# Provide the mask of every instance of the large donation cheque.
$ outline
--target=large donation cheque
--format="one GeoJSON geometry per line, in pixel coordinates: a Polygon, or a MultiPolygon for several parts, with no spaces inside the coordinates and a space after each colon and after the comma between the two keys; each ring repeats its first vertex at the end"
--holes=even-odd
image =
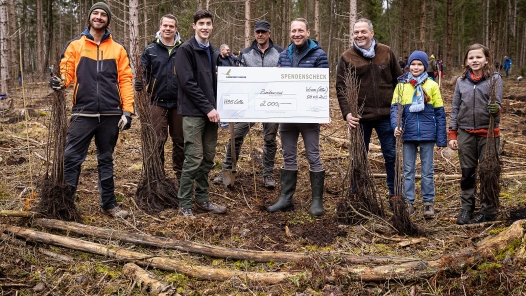
{"type": "Polygon", "coordinates": [[[248,122],[303,123],[329,123],[329,68],[294,68],[260,67],[219,67],[217,93],[218,102],[217,107],[221,120],[225,122],[248,122]]]}

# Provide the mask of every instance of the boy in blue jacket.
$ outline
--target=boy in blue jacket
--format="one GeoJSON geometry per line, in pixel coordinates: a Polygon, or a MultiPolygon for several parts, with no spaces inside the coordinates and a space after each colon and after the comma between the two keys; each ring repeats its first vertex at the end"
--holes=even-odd
{"type": "Polygon", "coordinates": [[[398,78],[398,84],[394,92],[391,109],[391,124],[394,129],[396,137],[402,136],[403,141],[404,179],[405,192],[408,203],[408,210],[410,214],[414,214],[416,157],[419,147],[420,153],[422,177],[421,190],[424,206],[424,219],[434,218],[434,199],[435,195],[434,182],[433,154],[435,143],[441,149],[447,145],[446,126],[446,118],[442,99],[438,84],[428,77],[427,70],[428,66],[427,53],[420,51],[414,51],[408,59],[409,71],[398,78]],[[399,105],[403,107],[400,124],[398,124],[399,105]]]}

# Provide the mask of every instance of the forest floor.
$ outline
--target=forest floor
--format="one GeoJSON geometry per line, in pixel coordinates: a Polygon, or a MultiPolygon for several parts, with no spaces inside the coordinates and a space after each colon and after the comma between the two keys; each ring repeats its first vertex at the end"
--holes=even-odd
{"type": "MultiPolygon", "coordinates": [[[[75,202],[81,214],[83,224],[121,231],[128,231],[224,247],[255,250],[299,252],[313,255],[326,250],[337,254],[403,257],[414,257],[427,260],[467,247],[500,231],[511,223],[511,219],[524,218],[526,204],[526,83],[506,78],[501,125],[503,148],[501,159],[503,165],[501,207],[497,222],[473,227],[455,226],[456,217],[460,210],[460,167],[456,153],[446,150],[435,153],[436,219],[424,220],[421,198],[416,200],[416,213],[411,219],[426,231],[422,236],[413,238],[396,234],[387,227],[375,227],[374,223],[359,225],[344,225],[338,222],[335,207],[343,197],[342,182],[349,165],[347,148],[343,145],[347,138],[347,128],[341,116],[333,87],[331,92],[332,126],[322,129],[320,145],[323,165],[326,169],[324,215],[317,218],[309,215],[310,197],[309,169],[301,139],[299,143],[299,167],[298,184],[294,199],[296,207],[292,212],[269,214],[264,208],[275,202],[279,194],[279,186],[274,190],[265,189],[262,182],[262,130],[261,123],[252,128],[244,144],[238,164],[236,186],[232,190],[212,184],[211,180],[219,173],[229,135],[229,131],[220,129],[214,168],[210,174],[211,201],[227,206],[228,211],[226,215],[196,214],[195,220],[177,216],[176,209],[168,209],[153,217],[134,206],[133,197],[140,181],[142,162],[139,123],[136,119],[131,129],[121,134],[114,154],[116,194],[124,209],[131,212],[129,220],[112,219],[101,213],[98,202],[96,153],[93,141],[83,166],[75,202]]],[[[526,295],[526,268],[509,260],[480,261],[459,271],[440,272],[430,277],[407,281],[393,279],[384,281],[368,282],[349,277],[328,277],[339,262],[319,262],[323,272],[314,274],[306,263],[259,262],[215,258],[172,250],[138,246],[110,238],[104,239],[79,236],[84,240],[141,252],[148,255],[175,258],[185,263],[232,270],[261,272],[278,271],[297,272],[299,276],[274,284],[265,284],[235,277],[222,281],[199,280],[179,273],[147,268],[156,278],[173,286],[179,295],[526,295]]],[[[0,295],[141,295],[141,290],[122,270],[124,261],[41,243],[22,242],[5,235],[0,240],[0,295]],[[46,251],[69,256],[73,261],[45,255],[46,251]]],[[[24,95],[27,108],[34,109],[29,120],[19,120],[20,112],[6,112],[0,119],[0,210],[21,210],[37,203],[38,185],[46,173],[46,152],[52,95],[46,83],[31,83],[14,93],[16,110],[22,110],[24,95]]],[[[387,202],[388,192],[385,182],[382,156],[375,136],[371,144],[369,158],[379,198],[383,203],[388,219],[392,216],[387,202]]],[[[9,225],[32,226],[27,218],[0,217],[0,233],[9,225]]],[[[454,80],[442,84],[442,94],[448,115],[451,108],[454,80]]],[[[166,172],[169,177],[176,177],[171,168],[171,144],[167,144],[166,172]]],[[[284,161],[279,150],[276,160],[275,178],[279,181],[279,171],[284,161]]],[[[33,227],[40,230],[70,237],[80,237],[73,234],[33,227]]],[[[70,88],[67,92],[68,102],[71,95],[70,88]]]]}

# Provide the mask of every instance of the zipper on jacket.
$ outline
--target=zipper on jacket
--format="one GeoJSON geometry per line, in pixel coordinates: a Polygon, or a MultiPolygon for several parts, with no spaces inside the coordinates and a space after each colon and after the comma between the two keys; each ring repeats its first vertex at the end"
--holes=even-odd
{"type": "Polygon", "coordinates": [[[370,59],[369,62],[369,64],[371,68],[373,80],[373,89],[376,106],[377,114],[378,115],[380,116],[380,109],[378,103],[378,99],[376,91],[376,83],[374,67],[372,63],[372,59],[370,59]]]}
{"type": "MultiPolygon", "coordinates": [[[[97,111],[100,115],[100,103],[99,84],[99,50],[100,52],[99,44],[97,44],[97,52],[96,71],[96,88],[97,106],[97,111]]],[[[100,123],[100,119],[99,117],[99,121],[100,123]]]]}
{"type": "Polygon", "coordinates": [[[417,129],[417,140],[420,141],[421,137],[420,123],[419,119],[419,115],[420,114],[416,113],[417,129]]]}
{"type": "Polygon", "coordinates": [[[473,121],[473,129],[476,129],[476,118],[475,114],[476,100],[476,96],[475,98],[476,92],[476,85],[474,85],[473,88],[473,107],[472,111],[473,121]]]}

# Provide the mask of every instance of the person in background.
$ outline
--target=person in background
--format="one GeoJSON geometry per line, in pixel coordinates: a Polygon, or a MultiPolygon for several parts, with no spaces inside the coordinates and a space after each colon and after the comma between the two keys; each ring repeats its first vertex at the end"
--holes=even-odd
{"type": "MultiPolygon", "coordinates": [[[[177,19],[173,14],[168,14],[161,17],[159,30],[156,35],[154,41],[150,44],[146,46],[141,57],[141,66],[143,70],[145,83],[147,86],[147,91],[151,98],[150,109],[152,120],[152,127],[157,137],[157,147],[159,155],[164,167],[165,155],[164,147],[167,140],[168,134],[170,134],[173,146],[172,151],[172,166],[178,181],[180,180],[182,172],[182,167],[184,160],[184,145],[182,123],[182,116],[178,114],[177,106],[178,90],[178,83],[175,68],[175,56],[178,48],[182,43],[177,27],[178,25],[177,19]]],[[[143,81],[135,80],[134,87],[136,91],[141,91],[144,87],[143,81]]]]}
{"type": "Polygon", "coordinates": [[[435,193],[433,161],[434,163],[434,149],[435,143],[441,149],[447,146],[446,119],[443,102],[438,84],[428,77],[428,73],[424,72],[428,69],[427,54],[421,51],[414,51],[409,58],[410,72],[404,74],[398,78],[398,84],[393,94],[390,118],[395,137],[403,136],[403,165],[405,195],[408,202],[408,214],[414,214],[415,190],[416,156],[420,152],[421,168],[421,191],[424,209],[423,213],[424,219],[430,219],[435,217],[434,205],[435,193]],[[399,108],[400,104],[403,108],[400,126],[398,126],[399,108]]]}
{"type": "MultiPolygon", "coordinates": [[[[310,170],[310,176],[312,199],[309,213],[314,216],[319,216],[323,214],[323,199],[325,171],[322,165],[319,149],[320,123],[280,123],[280,135],[282,144],[284,161],[284,166],[281,171],[281,192],[278,201],[266,209],[270,212],[283,211],[289,211],[294,209],[294,204],[292,200],[296,187],[298,171],[297,158],[298,137],[301,133],[303,139],[310,170]]],[[[307,20],[302,18],[297,18],[290,24],[290,37],[292,42],[287,49],[281,52],[278,62],[278,67],[321,68],[329,68],[327,56],[316,41],[309,39],[310,33],[307,20]]]]}
{"type": "Polygon", "coordinates": [[[386,45],[377,42],[374,38],[373,26],[370,20],[363,18],[356,21],[353,28],[354,41],[351,47],[342,54],[338,63],[338,71],[336,81],[336,90],[343,119],[347,122],[349,129],[362,128],[365,146],[368,151],[372,130],[376,130],[384,159],[386,175],[386,182],[390,197],[394,197],[394,172],[396,155],[394,131],[390,121],[390,110],[393,92],[397,84],[397,78],[403,74],[394,52],[386,45]],[[361,81],[358,97],[358,106],[363,106],[363,114],[351,114],[349,105],[347,101],[345,78],[350,68],[356,69],[357,79],[361,81]]]}
{"type": "MultiPolygon", "coordinates": [[[[274,44],[270,38],[271,34],[270,24],[264,20],[258,20],[254,26],[254,31],[255,39],[250,46],[242,50],[240,56],[240,67],[276,67],[278,62],[279,56],[283,49],[279,46],[274,44]]],[[[276,138],[279,125],[278,123],[263,123],[264,150],[263,169],[263,183],[266,188],[270,189],[274,189],[276,185],[273,175],[274,171],[274,165],[277,148],[276,138]]],[[[234,127],[235,148],[236,160],[240,157],[239,156],[243,142],[250,129],[255,123],[249,123],[235,122],[234,127]]],[[[232,157],[231,144],[229,140],[225,157],[223,161],[223,169],[232,169],[232,157]]],[[[223,180],[222,172],[213,180],[213,184],[222,184],[223,180]]]]}
{"type": "Polygon", "coordinates": [[[428,77],[432,79],[433,80],[435,80],[435,72],[438,76],[437,70],[438,72],[437,62],[434,55],[432,54],[429,59],[428,64],[427,71],[428,77]]]}
{"type": "Polygon", "coordinates": [[[220,66],[238,66],[239,62],[237,57],[231,55],[229,46],[226,44],[222,44],[220,47],[220,56],[219,54],[217,65],[220,66]]]}
{"type": "Polygon", "coordinates": [[[119,132],[131,128],[134,98],[132,83],[132,73],[127,52],[123,45],[113,39],[112,33],[108,29],[112,16],[109,6],[103,2],[97,2],[88,11],[88,26],[80,35],[66,44],[65,49],[61,56],[60,69],[60,77],[55,76],[51,77],[50,86],[55,91],[64,90],[74,81],[75,85],[71,118],[66,137],[66,145],[64,153],[64,176],[66,183],[74,187],[75,192],[78,184],[82,164],[85,160],[91,140],[94,136],[97,154],[98,185],[100,196],[99,203],[104,213],[114,218],[126,219],[129,214],[118,205],[114,191],[114,177],[113,154],[118,138],[119,132]],[[103,56],[98,53],[104,52],[103,56]]]}
{"type": "Polygon", "coordinates": [[[209,186],[208,177],[210,171],[214,164],[215,149],[217,144],[218,125],[220,117],[216,109],[217,105],[217,75],[216,70],[219,53],[208,41],[213,28],[213,14],[206,10],[199,10],[193,16],[193,27],[195,34],[179,47],[175,60],[175,67],[179,84],[178,99],[178,113],[183,116],[184,152],[185,157],[178,194],[180,211],[180,215],[193,218],[192,205],[192,197],[195,196],[195,210],[217,214],[222,214],[226,212],[226,207],[211,202],[208,190],[209,186]]]}
{"type": "Polygon", "coordinates": [[[504,58],[504,69],[506,73],[506,77],[509,77],[511,69],[512,63],[512,59],[510,57],[506,56],[504,58]]]}
{"type": "Polygon", "coordinates": [[[462,173],[460,185],[462,191],[461,198],[461,212],[458,216],[456,223],[460,225],[492,221],[496,220],[497,210],[496,205],[481,201],[481,211],[471,220],[475,207],[476,173],[478,165],[483,161],[489,128],[490,118],[494,116],[494,134],[498,148],[499,142],[500,130],[499,126],[503,87],[502,79],[499,73],[491,70],[490,52],[486,46],[479,44],[472,44],[467,49],[464,59],[464,69],[461,77],[457,79],[450,116],[449,137],[449,147],[454,150],[459,150],[459,156],[462,173]],[[492,83],[494,88],[496,99],[495,103],[490,103],[490,91],[492,91],[492,83]]]}
{"type": "Polygon", "coordinates": [[[406,66],[406,62],[403,62],[405,61],[401,58],[403,57],[400,57],[398,63],[399,64],[401,69],[402,69],[403,72],[404,70],[404,69],[406,66]]]}

